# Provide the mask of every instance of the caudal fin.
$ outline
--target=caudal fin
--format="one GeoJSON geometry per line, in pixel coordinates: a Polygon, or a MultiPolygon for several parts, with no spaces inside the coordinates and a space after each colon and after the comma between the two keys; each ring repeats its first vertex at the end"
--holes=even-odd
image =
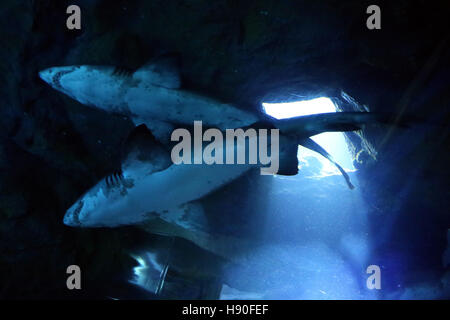
{"type": "Polygon", "coordinates": [[[403,127],[407,127],[410,122],[418,122],[420,120],[412,117],[404,117],[400,120],[392,114],[388,113],[358,112],[336,112],[330,113],[317,114],[285,119],[270,119],[272,125],[279,129],[281,133],[297,143],[322,155],[335,165],[345,178],[346,182],[350,189],[355,189],[349,177],[345,171],[339,164],[335,162],[331,155],[309,137],[325,132],[340,132],[353,131],[363,129],[365,125],[374,124],[385,124],[403,127]]]}
{"type": "Polygon", "coordinates": [[[411,120],[405,118],[401,121],[398,121],[392,114],[388,113],[358,112],[337,112],[333,113],[329,113],[317,114],[285,119],[274,119],[273,122],[274,126],[279,129],[283,134],[295,136],[299,138],[306,138],[325,132],[340,132],[353,131],[363,129],[365,125],[379,123],[406,127],[411,120]]]}
{"type": "Polygon", "coordinates": [[[300,141],[299,140],[299,144],[322,155],[335,165],[344,177],[347,184],[350,189],[354,189],[354,185],[351,182],[350,178],[347,173],[333,158],[329,153],[318,144],[310,138],[307,138],[300,141]]]}

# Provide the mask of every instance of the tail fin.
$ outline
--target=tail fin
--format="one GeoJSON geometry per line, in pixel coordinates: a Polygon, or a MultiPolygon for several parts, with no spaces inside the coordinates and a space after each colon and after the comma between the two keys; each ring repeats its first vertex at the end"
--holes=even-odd
{"type": "Polygon", "coordinates": [[[333,157],[324,149],[310,138],[306,138],[298,143],[303,146],[320,154],[326,158],[336,166],[343,176],[345,178],[346,182],[350,189],[354,189],[354,185],[351,183],[350,178],[347,173],[338,163],[334,161],[333,157]]]}
{"type": "MultiPolygon", "coordinates": [[[[407,127],[409,123],[418,122],[422,122],[419,118],[411,116],[405,116],[400,120],[390,113],[364,112],[336,112],[334,113],[326,113],[310,115],[284,119],[276,119],[271,117],[267,119],[271,124],[280,130],[280,133],[294,140],[299,144],[320,154],[326,158],[335,165],[344,177],[350,189],[354,189],[349,177],[345,171],[339,164],[335,162],[331,155],[309,137],[325,132],[338,132],[353,131],[363,129],[365,125],[370,124],[378,124],[377,123],[407,127]]],[[[285,173],[291,174],[295,174],[294,170],[291,170],[292,165],[287,162],[285,173]]]]}
{"type": "Polygon", "coordinates": [[[339,164],[335,162],[331,155],[309,137],[325,132],[338,132],[353,131],[363,129],[365,125],[378,123],[394,125],[402,127],[407,127],[409,123],[420,121],[420,120],[411,116],[403,118],[401,121],[395,118],[393,114],[389,113],[359,112],[337,112],[335,113],[329,113],[317,114],[285,119],[272,119],[271,121],[274,126],[279,129],[281,133],[295,139],[299,144],[320,154],[326,158],[336,166],[345,179],[350,189],[355,189],[349,177],[345,171],[339,164]]]}
{"type": "Polygon", "coordinates": [[[361,130],[366,124],[377,124],[375,123],[390,124],[405,127],[411,119],[405,119],[401,122],[396,121],[391,113],[356,112],[337,112],[335,113],[329,113],[317,114],[285,119],[274,119],[273,123],[283,134],[292,135],[301,138],[305,138],[325,132],[339,132],[361,130]]]}

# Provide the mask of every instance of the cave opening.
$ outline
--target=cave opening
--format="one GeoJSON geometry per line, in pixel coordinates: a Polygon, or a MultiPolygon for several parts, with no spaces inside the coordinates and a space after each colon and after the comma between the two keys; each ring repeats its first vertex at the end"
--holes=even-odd
{"type": "MultiPolygon", "coordinates": [[[[330,98],[326,97],[320,97],[315,99],[281,103],[262,103],[263,109],[265,113],[277,119],[282,119],[315,114],[337,112],[336,106],[330,98]]],[[[330,153],[337,162],[347,171],[354,171],[353,159],[347,144],[344,134],[340,132],[325,132],[312,137],[312,139],[330,153]]],[[[325,158],[313,151],[299,145],[298,150],[299,169],[307,168],[318,176],[335,175],[340,174],[337,168],[325,158]]]]}

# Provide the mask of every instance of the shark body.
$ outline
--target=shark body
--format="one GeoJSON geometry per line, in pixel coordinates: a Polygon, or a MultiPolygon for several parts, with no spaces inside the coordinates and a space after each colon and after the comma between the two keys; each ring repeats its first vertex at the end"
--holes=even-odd
{"type": "MultiPolygon", "coordinates": [[[[253,244],[243,239],[210,233],[207,216],[201,203],[203,197],[238,178],[253,168],[261,167],[261,164],[201,164],[173,164],[166,147],[154,139],[148,129],[143,124],[142,127],[152,142],[143,147],[140,143],[137,148],[131,148],[122,164],[121,178],[105,178],[82,196],[67,210],[63,221],[66,225],[76,227],[115,227],[125,225],[137,225],[152,233],[181,237],[193,242],[202,248],[233,261],[252,248],[253,244]]],[[[278,122],[280,129],[280,174],[292,175],[298,172],[297,147],[300,143],[326,157],[336,165],[345,177],[349,187],[353,188],[345,171],[333,160],[331,156],[308,137],[326,131],[342,131],[355,130],[369,123],[383,122],[383,118],[371,113],[338,113],[299,117],[278,122]]],[[[233,147],[237,150],[243,146],[236,143],[233,147]]]]}
{"type": "MultiPolygon", "coordinates": [[[[262,163],[248,164],[248,158],[244,164],[173,164],[166,147],[159,143],[145,126],[141,125],[135,131],[140,131],[137,145],[132,141],[127,143],[131,144],[123,161],[120,176],[107,177],[100,181],[77,200],[67,211],[64,217],[64,224],[73,227],[117,227],[127,225],[136,225],[150,233],[184,238],[194,243],[200,247],[226,259],[238,262],[242,254],[251,249],[254,244],[249,240],[215,233],[210,229],[208,221],[211,213],[205,211],[202,204],[203,197],[235,180],[253,168],[260,168],[262,163]]],[[[293,160],[296,170],[298,166],[296,155],[297,143],[294,137],[281,136],[279,154],[282,160],[282,170],[286,170],[283,164],[286,160],[291,171],[293,160]]],[[[245,146],[236,142],[233,146],[235,155],[245,146]]],[[[250,136],[249,143],[256,143],[257,136],[250,136]]],[[[224,160],[226,156],[226,145],[224,145],[224,160]]],[[[194,147],[192,154],[196,153],[194,147]]]]}
{"type": "Polygon", "coordinates": [[[39,72],[40,77],[52,87],[85,105],[104,110],[108,112],[129,116],[135,125],[146,124],[156,138],[166,141],[175,124],[191,124],[197,120],[201,120],[205,125],[223,130],[230,128],[246,127],[262,119],[260,115],[240,109],[231,104],[224,103],[215,99],[189,91],[180,89],[180,76],[177,69],[169,62],[162,60],[147,64],[132,74],[125,74],[118,72],[114,66],[91,66],[87,65],[52,67],[39,72]]]}
{"type": "MultiPolygon", "coordinates": [[[[120,176],[108,177],[102,180],[78,200],[67,212],[63,220],[66,225],[86,227],[113,227],[141,223],[151,218],[160,217],[170,221],[171,214],[188,210],[197,210],[199,206],[191,206],[192,201],[197,200],[234,180],[246,172],[253,168],[261,166],[260,162],[250,165],[247,159],[243,164],[173,164],[169,153],[166,148],[155,140],[149,130],[144,126],[139,126],[137,130],[141,130],[140,137],[145,136],[147,140],[140,139],[138,143],[131,147],[122,164],[120,176]]],[[[242,151],[246,152],[246,145],[239,144],[236,139],[233,147],[235,155],[242,151]]],[[[258,136],[250,136],[248,142],[257,144],[258,136]]],[[[224,145],[224,163],[226,155],[226,145],[224,145]]],[[[286,151],[282,149],[279,154],[283,156],[286,151]]],[[[283,138],[288,146],[287,138],[283,138]]],[[[192,154],[196,153],[194,147],[192,154]]]]}

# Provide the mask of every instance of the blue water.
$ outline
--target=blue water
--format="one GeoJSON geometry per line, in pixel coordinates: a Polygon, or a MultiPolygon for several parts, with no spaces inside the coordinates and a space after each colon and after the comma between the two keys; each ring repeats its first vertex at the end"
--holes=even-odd
{"type": "MultiPolygon", "coordinates": [[[[371,240],[368,235],[368,229],[365,204],[358,190],[349,190],[341,176],[333,175],[319,178],[307,178],[303,176],[287,177],[273,177],[271,184],[272,189],[268,196],[270,199],[259,213],[265,227],[260,228],[261,246],[249,253],[244,264],[228,264],[225,274],[227,286],[241,291],[244,295],[249,292],[253,293],[264,299],[375,299],[378,293],[366,288],[366,268],[371,264],[370,257],[371,240]]],[[[234,291],[236,299],[240,296],[234,291]]],[[[354,174],[350,173],[355,183],[354,174]]],[[[222,294],[227,295],[226,289],[222,294]]]]}

